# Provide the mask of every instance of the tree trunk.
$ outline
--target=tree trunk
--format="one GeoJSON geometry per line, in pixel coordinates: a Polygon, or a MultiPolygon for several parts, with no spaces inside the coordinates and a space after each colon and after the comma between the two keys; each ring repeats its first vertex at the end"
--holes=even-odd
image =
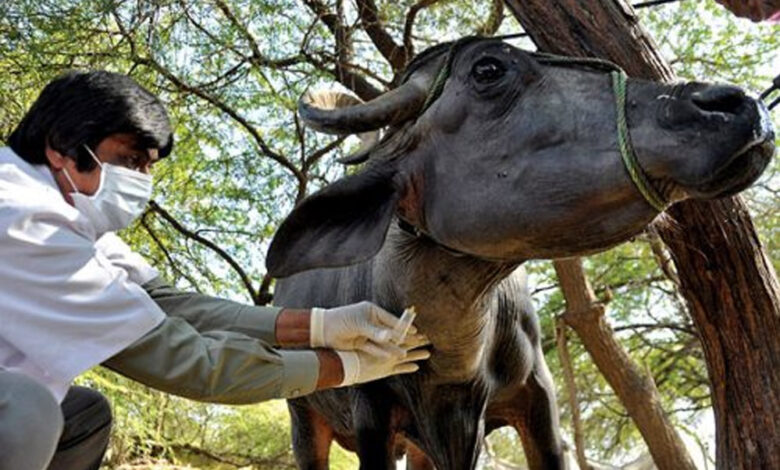
{"type": "MultiPolygon", "coordinates": [[[[780,468],[780,293],[775,273],[764,252],[742,201],[736,197],[713,202],[687,201],[675,205],[666,212],[675,220],[658,228],[659,234],[669,247],[678,269],[682,294],[686,299],[702,342],[710,378],[716,422],[717,467],[723,470],[780,468]]],[[[540,49],[550,52],[577,56],[589,55],[612,60],[624,68],[629,75],[660,80],[673,79],[673,74],[641,27],[631,7],[623,0],[506,0],[507,4],[540,49]]]]}
{"type": "Polygon", "coordinates": [[[682,291],[688,302],[690,313],[699,333],[708,367],[716,422],[717,452],[717,468],[722,469],[780,469],[780,291],[772,265],[762,249],[746,207],[736,198],[671,208],[676,220],[686,220],[686,228],[661,230],[661,235],[671,252],[678,270],[682,291]]]}
{"type": "Polygon", "coordinates": [[[584,273],[580,257],[566,260],[556,260],[554,263],[567,304],[567,308],[563,318],[577,333],[586,349],[599,369],[615,392],[636,424],[646,443],[655,463],[660,470],[695,470],[696,468],[679,436],[669,421],[662,407],[659,393],[652,378],[641,370],[631,359],[614,337],[614,333],[604,318],[604,307],[597,300],[584,273]]]}

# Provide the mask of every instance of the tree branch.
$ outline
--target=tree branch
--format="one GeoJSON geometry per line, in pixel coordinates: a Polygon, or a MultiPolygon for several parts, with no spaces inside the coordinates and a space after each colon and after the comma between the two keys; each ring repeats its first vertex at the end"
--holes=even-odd
{"type": "Polygon", "coordinates": [[[404,46],[398,46],[395,42],[392,37],[383,27],[379,18],[377,6],[373,0],[356,0],[358,8],[358,14],[361,20],[362,26],[377,49],[388,62],[391,66],[395,74],[400,73],[405,67],[409,59],[408,52],[404,46]]]}
{"type": "Polygon", "coordinates": [[[195,95],[210,103],[232,118],[234,120],[250,134],[264,155],[275,161],[291,172],[299,181],[305,179],[305,175],[297,168],[285,157],[279,153],[271,149],[259,133],[258,130],[234,109],[204,90],[187,84],[161,65],[154,59],[150,57],[146,58],[137,56],[132,59],[139,64],[149,66],[160,74],[177,87],[181,91],[187,92],[195,95]]]}
{"type": "Polygon", "coordinates": [[[505,17],[504,12],[504,0],[493,0],[490,14],[485,24],[484,24],[477,29],[477,34],[483,36],[493,36],[501,25],[505,17]]]}
{"type": "Polygon", "coordinates": [[[379,96],[382,92],[361,76],[351,71],[351,67],[347,64],[342,63],[337,60],[334,61],[334,67],[329,67],[326,63],[319,60],[311,54],[304,52],[304,56],[311,65],[324,72],[334,77],[334,79],[353,92],[364,101],[369,101],[379,96]]]}
{"type": "Polygon", "coordinates": [[[285,459],[287,452],[278,455],[270,458],[259,458],[251,456],[243,455],[222,456],[205,449],[188,444],[171,444],[170,449],[176,451],[189,453],[197,455],[219,463],[224,464],[238,468],[244,468],[249,466],[261,468],[286,468],[293,469],[297,467],[285,459]]]}
{"type": "Polygon", "coordinates": [[[669,329],[696,336],[696,333],[691,326],[683,326],[673,323],[643,323],[639,324],[634,324],[618,327],[614,327],[613,331],[617,332],[626,330],[647,329],[669,329]]]}
{"type": "Polygon", "coordinates": [[[362,100],[367,101],[379,96],[381,92],[362,77],[350,71],[346,66],[349,62],[349,34],[346,27],[341,21],[340,16],[332,12],[319,0],[303,0],[305,4],[331,32],[336,40],[336,58],[333,69],[327,66],[305,51],[302,52],[307,61],[319,69],[333,76],[340,83],[357,94],[362,100]]]}
{"type": "Polygon", "coordinates": [[[414,23],[417,15],[422,9],[429,7],[441,0],[420,0],[410,8],[406,15],[403,34],[403,46],[408,57],[411,58],[414,56],[414,49],[412,41],[412,35],[414,23]]]}
{"type": "Polygon", "coordinates": [[[567,345],[567,326],[561,315],[556,320],[556,325],[555,334],[558,354],[563,371],[569,404],[571,409],[572,417],[572,423],[577,461],[581,470],[591,470],[585,455],[585,442],[581,419],[577,393],[577,388],[572,364],[567,345]]]}
{"type": "Polygon", "coordinates": [[[236,260],[223,249],[210,240],[203,237],[185,227],[169,213],[153,200],[149,202],[149,209],[158,214],[170,224],[173,228],[186,237],[195,241],[209,248],[230,265],[240,278],[255,305],[262,305],[260,293],[255,289],[249,276],[236,260]]]}
{"type": "Polygon", "coordinates": [[[339,136],[339,137],[323,147],[317,150],[307,157],[304,163],[304,168],[308,169],[316,163],[320,159],[325,155],[343,143],[347,136],[339,136]]]}
{"type": "Polygon", "coordinates": [[[264,67],[280,68],[301,63],[304,59],[300,56],[295,56],[283,59],[273,60],[268,58],[260,51],[257,39],[236,16],[224,0],[214,0],[215,4],[234,27],[244,36],[253,54],[248,58],[255,66],[264,67]]]}
{"type": "Polygon", "coordinates": [[[198,284],[191,276],[183,271],[177,264],[168,250],[151,227],[148,221],[148,216],[152,213],[147,209],[142,216],[140,222],[158,248],[162,251],[172,269],[187,280],[195,291],[201,292],[200,291],[198,284]]]}
{"type": "Polygon", "coordinates": [[[305,179],[305,175],[284,156],[270,148],[254,126],[249,123],[247,119],[242,116],[234,109],[211,94],[200,88],[188,84],[168,70],[152,57],[142,57],[138,52],[129,30],[123,26],[121,19],[117,12],[113,9],[113,14],[118,28],[122,34],[126,36],[131,48],[131,60],[136,64],[148,66],[164,77],[181,91],[193,94],[208,102],[228,115],[249,133],[264,155],[275,161],[291,172],[299,181],[305,179]]]}
{"type": "MultiPolygon", "coordinates": [[[[347,136],[341,136],[339,137],[322,148],[314,152],[308,157],[304,159],[303,166],[303,172],[308,175],[309,173],[309,169],[320,159],[343,142],[347,136]]],[[[309,179],[300,183],[298,186],[295,203],[297,205],[306,196],[309,179]]],[[[304,142],[302,138],[300,142],[304,142]]]]}

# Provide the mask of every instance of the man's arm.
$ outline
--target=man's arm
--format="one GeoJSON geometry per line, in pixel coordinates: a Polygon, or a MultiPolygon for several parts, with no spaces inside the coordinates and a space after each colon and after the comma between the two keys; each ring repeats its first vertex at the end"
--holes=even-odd
{"type": "MultiPolygon", "coordinates": [[[[404,344],[392,347],[401,352],[393,357],[390,347],[366,344],[358,345],[369,352],[336,352],[324,344],[318,344],[320,349],[289,350],[271,348],[269,343],[283,347],[311,347],[312,311],[251,306],[200,294],[181,291],[156,278],[144,284],[143,288],[168,316],[162,325],[108,361],[104,365],[154,388],[196,400],[231,404],[252,403],[274,398],[292,398],[320,389],[372,380],[396,373],[408,373],[418,369],[414,362],[428,358],[428,351],[410,351],[428,342],[414,332],[404,344]]],[[[341,315],[332,316],[331,320],[350,318],[368,320],[378,307],[363,303],[340,308],[341,315]]],[[[351,331],[351,325],[348,321],[341,329],[351,331]]],[[[370,331],[373,327],[364,327],[355,331],[370,331]]],[[[383,321],[396,322],[392,316],[383,321]]]]}
{"type": "Polygon", "coordinates": [[[226,331],[244,334],[250,337],[259,339],[268,344],[280,344],[276,338],[276,324],[281,308],[275,307],[261,307],[243,304],[194,292],[188,292],[180,290],[172,286],[160,277],[156,277],[141,286],[168,316],[182,318],[194,327],[198,332],[221,331],[226,331]]]}
{"type": "Polygon", "coordinates": [[[275,350],[263,341],[237,332],[219,331],[199,332],[183,318],[169,317],[163,323],[130,346],[105,362],[104,365],[132,379],[159,390],[196,400],[216,403],[237,404],[254,403],[275,398],[291,398],[310,393],[316,389],[333,387],[343,383],[343,372],[341,362],[336,354],[329,350],[275,350]]]}
{"type": "Polygon", "coordinates": [[[230,404],[248,404],[275,398],[293,398],[321,389],[367,382],[396,374],[415,372],[419,367],[416,363],[427,359],[430,354],[417,339],[401,345],[403,355],[384,357],[361,351],[336,351],[328,349],[306,350],[283,350],[273,349],[260,340],[238,333],[222,331],[199,332],[182,318],[168,317],[159,326],[119,353],[105,361],[104,365],[130,378],[162,391],[201,401],[230,404]]]}
{"type": "MultiPolygon", "coordinates": [[[[275,345],[291,345],[278,342],[274,332],[281,333],[282,339],[289,337],[291,332],[295,338],[309,331],[306,323],[306,331],[285,332],[284,328],[290,325],[289,313],[280,314],[280,309],[275,307],[257,307],[197,293],[184,291],[176,288],[162,278],[156,270],[113,233],[107,233],[98,240],[95,246],[102,255],[109,259],[113,265],[125,271],[131,280],[141,286],[147,294],[167,315],[184,319],[200,332],[213,331],[232,331],[242,333],[275,345]],[[281,332],[277,326],[283,326],[281,332]]],[[[301,341],[292,345],[308,346],[308,342],[301,341]]],[[[303,319],[299,318],[295,319],[296,325],[306,320],[308,316],[303,319]]]]}
{"type": "Polygon", "coordinates": [[[165,324],[142,341],[145,345],[134,345],[131,350],[138,348],[141,352],[123,351],[105,365],[157,389],[203,401],[238,404],[277,398],[295,397],[319,389],[372,380],[396,373],[408,373],[417,370],[417,365],[411,363],[428,358],[428,351],[409,351],[428,342],[414,331],[403,345],[373,344],[367,339],[385,335],[398,320],[392,315],[367,302],[336,308],[328,315],[330,330],[324,327],[326,311],[320,309],[315,323],[313,310],[252,306],[197,293],[180,291],[158,277],[143,284],[143,288],[169,317],[169,321],[183,321],[187,331],[182,336],[194,345],[181,355],[170,347],[182,333],[170,332],[165,324]],[[317,348],[314,353],[319,364],[315,383],[300,380],[304,376],[285,372],[288,367],[307,368],[296,359],[305,357],[307,351],[278,350],[270,348],[268,344],[288,348],[317,348]],[[256,340],[249,350],[236,351],[221,344],[206,346],[221,356],[217,359],[197,356],[198,344],[213,337],[256,340]],[[189,365],[190,372],[184,376],[168,376],[168,368],[160,365],[169,362],[178,363],[176,358],[159,360],[170,355],[191,359],[196,362],[189,365]],[[330,348],[338,345],[359,351],[338,353],[330,348]],[[289,358],[280,371],[275,356],[289,358]],[[231,370],[239,371],[247,375],[237,380],[231,370]],[[316,323],[318,333],[312,339],[312,327],[316,323]],[[256,361],[266,361],[263,367],[256,361]]]}
{"type": "MultiPolygon", "coordinates": [[[[398,318],[369,302],[360,302],[330,309],[297,309],[253,306],[192,292],[185,292],[171,286],[158,276],[141,286],[167,315],[184,319],[200,332],[217,331],[227,331],[241,333],[273,345],[283,347],[328,348],[348,350],[360,349],[376,354],[402,354],[401,349],[390,342],[393,329],[398,325],[398,318]]],[[[410,337],[421,343],[427,342],[413,326],[409,329],[410,337]]]]}

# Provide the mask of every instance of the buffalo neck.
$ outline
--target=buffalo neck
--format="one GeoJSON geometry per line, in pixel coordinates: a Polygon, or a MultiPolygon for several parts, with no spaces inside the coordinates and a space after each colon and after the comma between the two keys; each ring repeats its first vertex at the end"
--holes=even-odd
{"type": "Polygon", "coordinates": [[[494,332],[495,317],[489,314],[494,297],[490,295],[496,285],[516,268],[517,264],[499,263],[449,251],[439,246],[429,238],[416,236],[400,229],[393,223],[387,235],[387,239],[374,264],[374,286],[383,286],[381,291],[376,293],[382,303],[400,310],[411,305],[415,306],[418,315],[415,324],[433,343],[433,354],[427,365],[433,372],[430,376],[440,381],[453,383],[470,380],[477,376],[494,332]]]}

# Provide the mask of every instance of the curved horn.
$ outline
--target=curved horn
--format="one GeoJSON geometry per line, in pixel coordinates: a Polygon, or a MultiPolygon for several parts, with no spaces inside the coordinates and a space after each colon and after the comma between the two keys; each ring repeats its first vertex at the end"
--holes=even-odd
{"type": "Polygon", "coordinates": [[[360,133],[378,129],[391,124],[397,124],[415,115],[424,104],[431,79],[425,74],[421,76],[414,77],[399,87],[388,92],[366,103],[361,103],[357,98],[351,97],[352,104],[342,98],[328,103],[316,102],[316,95],[306,94],[299,100],[298,109],[299,114],[308,126],[318,131],[327,133],[340,134],[360,133]],[[340,104],[349,106],[329,109],[340,104]]]}
{"type": "MultiPolygon", "coordinates": [[[[306,93],[306,101],[308,105],[324,110],[332,110],[365,104],[362,100],[347,93],[334,90],[326,90],[306,93]]],[[[380,130],[374,130],[372,131],[356,134],[360,141],[360,146],[357,151],[343,158],[337,159],[339,163],[350,165],[362,163],[367,159],[369,151],[373,148],[380,138],[380,130]]]]}

